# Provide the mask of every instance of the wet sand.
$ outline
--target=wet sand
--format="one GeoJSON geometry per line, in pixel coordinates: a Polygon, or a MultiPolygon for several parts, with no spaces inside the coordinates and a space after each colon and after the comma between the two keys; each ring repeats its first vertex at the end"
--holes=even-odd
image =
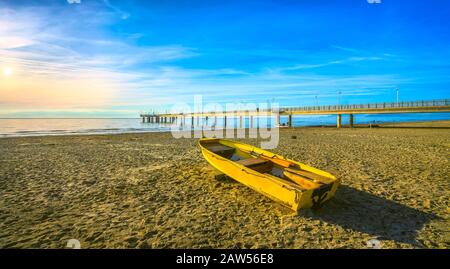
{"type": "MultiPolygon", "coordinates": [[[[64,248],[70,238],[79,239],[82,248],[366,248],[368,240],[376,238],[381,241],[381,248],[450,248],[450,207],[450,128],[450,121],[433,123],[434,128],[355,128],[351,129],[313,128],[280,129],[280,145],[273,152],[333,173],[343,181],[335,197],[318,211],[303,210],[298,215],[240,184],[228,179],[214,179],[215,172],[202,157],[194,139],[173,139],[170,133],[12,138],[0,139],[0,248],[64,248]]],[[[246,143],[258,145],[256,139],[244,139],[246,143]]]]}

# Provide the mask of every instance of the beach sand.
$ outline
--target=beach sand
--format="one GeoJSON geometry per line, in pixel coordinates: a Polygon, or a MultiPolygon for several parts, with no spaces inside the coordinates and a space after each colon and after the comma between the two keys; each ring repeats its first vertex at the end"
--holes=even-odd
{"type": "MultiPolygon", "coordinates": [[[[297,128],[280,130],[280,145],[273,152],[332,173],[343,181],[334,198],[317,211],[303,210],[298,215],[243,185],[228,179],[214,179],[215,172],[202,157],[195,139],[175,139],[168,133],[12,138],[0,139],[0,248],[65,248],[69,239],[79,239],[82,248],[367,248],[367,240],[379,239],[383,248],[450,248],[449,222],[450,208],[450,128],[297,128]]],[[[450,121],[430,123],[435,127],[450,127],[450,121]]],[[[243,139],[247,143],[258,145],[256,139],[243,139]]],[[[422,124],[409,124],[399,126],[431,126],[422,124]]]]}

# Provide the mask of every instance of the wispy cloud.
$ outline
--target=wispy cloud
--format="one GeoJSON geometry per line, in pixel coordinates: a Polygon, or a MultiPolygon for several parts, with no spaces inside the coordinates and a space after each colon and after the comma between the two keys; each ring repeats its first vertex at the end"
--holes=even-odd
{"type": "Polygon", "coordinates": [[[344,59],[338,60],[334,60],[321,63],[311,64],[301,64],[290,66],[271,69],[272,72],[276,72],[289,71],[307,69],[313,69],[330,66],[332,65],[347,64],[357,62],[372,61],[376,61],[383,60],[383,57],[366,56],[364,57],[349,57],[344,59]]]}
{"type": "Polygon", "coordinates": [[[121,19],[125,20],[129,18],[130,16],[130,14],[129,13],[124,11],[116,6],[111,4],[109,0],[103,0],[103,1],[106,6],[114,11],[120,15],[121,19]]]}
{"type": "Polygon", "coordinates": [[[81,4],[81,0],[67,0],[67,3],[72,4],[81,4]]]}
{"type": "MultiPolygon", "coordinates": [[[[31,107],[40,108],[70,108],[74,109],[106,107],[121,99],[120,95],[136,85],[136,81],[145,80],[158,86],[158,79],[147,79],[150,76],[142,71],[136,71],[135,66],[141,64],[147,64],[165,63],[194,55],[193,50],[177,45],[172,45],[145,47],[139,47],[120,40],[104,38],[91,39],[80,37],[73,17],[66,17],[67,26],[63,29],[59,27],[48,27],[49,20],[55,20],[54,16],[48,16],[47,11],[30,8],[19,10],[5,9],[0,9],[0,66],[14,69],[14,76],[7,78],[0,78],[0,89],[1,109],[7,109],[13,107],[26,109],[31,107]]],[[[101,32],[100,28],[91,30],[101,32]]],[[[97,24],[98,28],[102,26],[97,24]]]]}
{"type": "Polygon", "coordinates": [[[367,53],[363,50],[349,47],[340,46],[336,45],[332,45],[329,47],[346,52],[350,52],[351,53],[356,54],[367,53]]]}

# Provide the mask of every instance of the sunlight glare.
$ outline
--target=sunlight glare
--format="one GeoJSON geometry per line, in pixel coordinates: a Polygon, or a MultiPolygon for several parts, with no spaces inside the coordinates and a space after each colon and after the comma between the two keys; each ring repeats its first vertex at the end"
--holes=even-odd
{"type": "Polygon", "coordinates": [[[4,68],[3,71],[3,75],[7,77],[12,75],[13,71],[11,68],[7,67],[8,68],[4,68]]]}

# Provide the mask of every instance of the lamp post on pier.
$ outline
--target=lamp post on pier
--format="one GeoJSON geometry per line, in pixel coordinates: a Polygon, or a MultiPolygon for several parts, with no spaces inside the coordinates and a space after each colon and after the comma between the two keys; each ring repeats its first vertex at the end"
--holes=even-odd
{"type": "Polygon", "coordinates": [[[341,103],[341,92],[339,89],[338,94],[338,105],[340,109],[341,103]]]}
{"type": "Polygon", "coordinates": [[[397,86],[396,91],[396,97],[397,107],[399,103],[399,89],[397,86]]]}

